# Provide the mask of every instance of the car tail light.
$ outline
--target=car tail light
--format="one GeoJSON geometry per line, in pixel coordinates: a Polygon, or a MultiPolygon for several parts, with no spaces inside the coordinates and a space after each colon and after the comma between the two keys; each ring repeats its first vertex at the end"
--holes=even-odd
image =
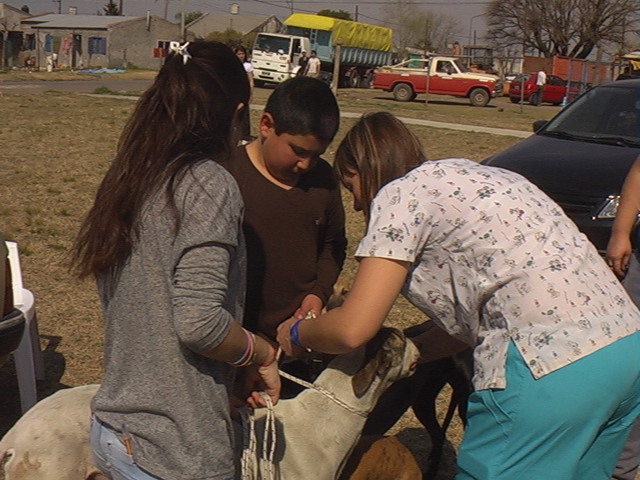
{"type": "Polygon", "coordinates": [[[604,219],[614,219],[619,205],[620,200],[620,196],[616,196],[610,195],[604,202],[600,207],[596,213],[592,218],[593,220],[604,219]]]}

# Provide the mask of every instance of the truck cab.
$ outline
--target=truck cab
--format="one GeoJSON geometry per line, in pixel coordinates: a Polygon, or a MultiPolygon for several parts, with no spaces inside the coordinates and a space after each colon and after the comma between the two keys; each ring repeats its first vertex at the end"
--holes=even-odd
{"type": "Polygon", "coordinates": [[[303,51],[310,53],[309,39],[303,37],[281,34],[263,33],[259,33],[256,38],[252,52],[252,56],[251,61],[254,69],[253,74],[255,84],[260,87],[267,83],[280,83],[296,75],[299,69],[298,62],[302,52],[303,51]]]}

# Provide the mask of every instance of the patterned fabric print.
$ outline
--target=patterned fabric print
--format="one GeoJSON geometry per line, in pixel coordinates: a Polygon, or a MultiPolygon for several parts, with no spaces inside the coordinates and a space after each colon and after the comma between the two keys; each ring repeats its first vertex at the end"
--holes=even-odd
{"type": "Polygon", "coordinates": [[[412,266],[403,291],[406,298],[451,334],[475,346],[476,369],[474,379],[476,389],[505,388],[504,368],[509,340],[514,340],[536,379],[640,329],[640,314],[593,246],[551,199],[518,174],[462,159],[448,159],[425,163],[382,189],[373,201],[369,229],[356,252],[356,256],[388,258],[412,262],[412,266]]]}

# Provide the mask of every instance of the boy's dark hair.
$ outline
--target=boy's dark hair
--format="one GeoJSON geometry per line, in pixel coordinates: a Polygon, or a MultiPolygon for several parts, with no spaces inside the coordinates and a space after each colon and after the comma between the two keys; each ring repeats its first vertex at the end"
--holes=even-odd
{"type": "Polygon", "coordinates": [[[339,109],[336,99],[328,85],[317,79],[303,76],[289,79],[278,86],[269,97],[264,111],[273,117],[275,124],[275,131],[278,136],[284,133],[292,135],[313,135],[319,140],[327,143],[332,141],[339,127],[340,118],[339,109]]]}

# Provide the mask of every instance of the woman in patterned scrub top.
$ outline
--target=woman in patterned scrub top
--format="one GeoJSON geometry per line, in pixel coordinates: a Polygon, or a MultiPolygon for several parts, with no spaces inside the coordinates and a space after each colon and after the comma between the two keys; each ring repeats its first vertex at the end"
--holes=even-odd
{"type": "Polygon", "coordinates": [[[640,313],[591,243],[552,200],[519,174],[461,159],[427,161],[419,141],[400,121],[388,113],[365,114],[343,139],[336,154],[336,168],[346,188],[352,193],[355,209],[363,211],[368,229],[355,254],[361,260],[353,286],[343,305],[315,319],[289,320],[280,326],[277,337],[286,354],[298,354],[300,347],[337,355],[364,345],[378,330],[400,292],[426,315],[415,323],[431,319],[441,328],[415,339],[425,362],[444,357],[471,345],[475,352],[474,392],[469,399],[468,425],[458,456],[457,480],[476,479],[577,480],[608,479],[640,407],[640,313]]]}

